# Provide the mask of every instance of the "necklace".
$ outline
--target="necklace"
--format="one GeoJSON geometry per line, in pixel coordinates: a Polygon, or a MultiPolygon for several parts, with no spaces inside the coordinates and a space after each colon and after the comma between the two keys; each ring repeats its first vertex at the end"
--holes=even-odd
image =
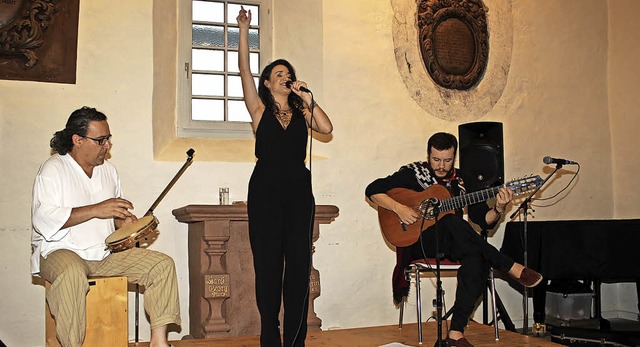
{"type": "Polygon", "coordinates": [[[291,121],[292,117],[292,110],[290,109],[288,110],[279,110],[275,115],[278,120],[284,129],[288,129],[287,128],[291,121]]]}

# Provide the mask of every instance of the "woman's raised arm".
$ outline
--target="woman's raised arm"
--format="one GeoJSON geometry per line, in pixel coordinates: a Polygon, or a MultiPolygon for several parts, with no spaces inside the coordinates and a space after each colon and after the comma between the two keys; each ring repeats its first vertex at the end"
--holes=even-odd
{"type": "Polygon", "coordinates": [[[249,46],[249,28],[251,21],[251,10],[247,11],[241,6],[237,20],[239,27],[239,33],[238,62],[243,91],[244,101],[248,111],[252,119],[252,125],[255,132],[261,117],[264,110],[264,106],[259,97],[252,73],[250,69],[249,46]]]}

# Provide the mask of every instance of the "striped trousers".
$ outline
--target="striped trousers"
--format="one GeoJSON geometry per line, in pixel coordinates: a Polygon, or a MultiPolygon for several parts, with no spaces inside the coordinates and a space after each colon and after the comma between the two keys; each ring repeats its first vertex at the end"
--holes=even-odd
{"type": "Polygon", "coordinates": [[[86,324],[85,320],[86,298],[89,288],[87,276],[126,276],[129,283],[136,283],[144,287],[144,308],[150,318],[151,329],[172,323],[180,325],[181,323],[176,273],[173,259],[162,253],[140,248],[132,248],[127,250],[111,254],[101,261],[88,261],[81,258],[74,252],[67,250],[58,250],[51,253],[45,258],[41,257],[40,268],[40,276],[51,283],[46,299],[52,314],[56,322],[56,332],[62,346],[81,346],[84,339],[86,324]]]}

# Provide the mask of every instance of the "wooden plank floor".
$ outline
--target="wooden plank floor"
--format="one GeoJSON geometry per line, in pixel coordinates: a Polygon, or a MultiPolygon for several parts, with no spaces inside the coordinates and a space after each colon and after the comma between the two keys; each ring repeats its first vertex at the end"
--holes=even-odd
{"type": "MultiPolygon", "coordinates": [[[[405,324],[402,330],[398,329],[397,325],[387,326],[309,332],[306,341],[306,347],[338,347],[342,346],[349,347],[377,347],[395,342],[411,346],[418,346],[417,324],[405,324]]],[[[465,333],[468,340],[477,347],[505,347],[509,346],[530,347],[556,347],[561,345],[551,342],[547,339],[534,337],[506,331],[500,329],[500,341],[495,341],[493,327],[471,322],[465,333]]],[[[206,339],[171,341],[173,347],[195,347],[216,346],[239,347],[259,347],[259,338],[255,336],[247,336],[245,337],[237,337],[206,339]]],[[[437,326],[436,322],[423,323],[423,346],[433,346],[436,340],[437,332],[437,326]]],[[[148,342],[142,342],[137,345],[143,347],[149,346],[148,342]]],[[[128,347],[136,347],[131,342],[128,347]]]]}

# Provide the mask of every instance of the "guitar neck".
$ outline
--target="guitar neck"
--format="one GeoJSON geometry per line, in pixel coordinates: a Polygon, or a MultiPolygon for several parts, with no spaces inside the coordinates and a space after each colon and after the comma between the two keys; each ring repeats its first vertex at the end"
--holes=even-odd
{"type": "Polygon", "coordinates": [[[471,205],[485,201],[495,197],[503,186],[494,187],[462,195],[449,198],[441,201],[440,204],[439,209],[441,212],[459,209],[469,205],[471,205]]]}

